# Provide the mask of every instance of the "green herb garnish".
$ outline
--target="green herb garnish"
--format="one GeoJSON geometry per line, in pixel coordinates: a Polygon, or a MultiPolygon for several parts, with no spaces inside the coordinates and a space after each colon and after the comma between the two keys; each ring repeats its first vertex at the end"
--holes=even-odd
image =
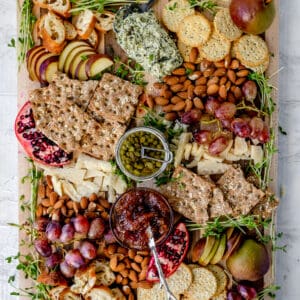
{"type": "Polygon", "coordinates": [[[82,61],[86,61],[88,58],[88,56],[86,55],[81,55],[80,57],[82,61]]]}
{"type": "Polygon", "coordinates": [[[17,47],[16,46],[16,42],[14,38],[11,38],[11,39],[7,46],[13,48],[17,47]]]}
{"type": "Polygon", "coordinates": [[[280,126],[278,126],[278,128],[279,132],[283,135],[287,135],[287,132],[280,126]]]}
{"type": "Polygon", "coordinates": [[[112,71],[115,75],[123,79],[127,79],[133,83],[139,85],[144,86],[148,83],[144,80],[144,75],[145,75],[143,67],[139,64],[137,63],[133,63],[132,60],[128,59],[126,63],[122,62],[119,57],[115,57],[114,59],[115,65],[112,71]]]}
{"type": "Polygon", "coordinates": [[[276,298],[276,296],[275,292],[279,290],[280,290],[280,286],[276,285],[271,285],[267,287],[262,290],[258,293],[258,299],[261,300],[265,299],[266,296],[268,296],[272,298],[276,298]]]}
{"type": "Polygon", "coordinates": [[[71,0],[72,5],[72,9],[70,11],[72,14],[76,14],[86,10],[88,9],[102,13],[106,7],[117,6],[134,3],[147,3],[147,0],[71,0]]]}
{"type": "Polygon", "coordinates": [[[26,55],[27,51],[34,46],[34,42],[32,34],[33,28],[34,22],[35,24],[36,18],[32,12],[33,4],[31,0],[24,0],[24,1],[20,9],[21,11],[20,30],[19,28],[18,41],[17,47],[18,53],[18,58],[19,66],[24,62],[26,55]]]}
{"type": "Polygon", "coordinates": [[[198,7],[201,11],[206,10],[210,12],[211,14],[215,15],[216,13],[217,8],[218,8],[217,4],[213,1],[207,0],[209,1],[197,0],[189,0],[190,6],[191,8],[198,7]]]}
{"type": "Polygon", "coordinates": [[[167,6],[167,10],[173,11],[177,8],[178,4],[176,1],[173,5],[171,5],[167,6]]]}

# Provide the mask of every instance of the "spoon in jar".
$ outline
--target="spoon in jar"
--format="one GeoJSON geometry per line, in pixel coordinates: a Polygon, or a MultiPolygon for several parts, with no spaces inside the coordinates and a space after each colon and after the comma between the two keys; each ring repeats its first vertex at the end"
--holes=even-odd
{"type": "Polygon", "coordinates": [[[167,282],[165,277],[161,266],[156,248],[155,241],[153,235],[152,230],[150,226],[148,226],[146,232],[149,239],[148,244],[155,261],[156,268],[157,268],[161,286],[164,286],[166,293],[166,300],[177,300],[176,298],[170,290],[167,282]]]}

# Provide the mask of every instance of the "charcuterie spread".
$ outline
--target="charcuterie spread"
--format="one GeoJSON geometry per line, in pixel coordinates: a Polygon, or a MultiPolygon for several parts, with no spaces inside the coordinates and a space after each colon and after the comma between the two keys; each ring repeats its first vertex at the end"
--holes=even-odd
{"type": "Polygon", "coordinates": [[[21,283],[21,289],[12,294],[32,299],[55,300],[79,299],[92,300],[168,300],[166,291],[161,285],[161,270],[166,280],[165,284],[177,300],[213,300],[266,299],[278,288],[273,281],[274,262],[272,252],[279,248],[276,244],[277,237],[273,230],[275,212],[279,201],[270,186],[272,160],[276,150],[276,130],[273,119],[276,106],[272,85],[266,73],[273,60],[266,35],[274,20],[276,7],[274,0],[224,0],[220,1],[184,0],[131,1],[77,0],[24,0],[21,5],[19,29],[18,58],[26,86],[15,122],[15,133],[27,162],[28,174],[22,181],[28,192],[21,198],[20,253],[8,260],[18,259],[18,267],[31,282],[21,283]],[[151,235],[154,239],[157,255],[149,248],[151,235]]]}

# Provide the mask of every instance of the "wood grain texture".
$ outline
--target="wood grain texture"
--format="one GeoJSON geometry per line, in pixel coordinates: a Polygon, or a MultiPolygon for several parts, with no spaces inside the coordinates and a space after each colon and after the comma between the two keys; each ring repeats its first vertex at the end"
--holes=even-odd
{"type": "MultiPolygon", "coordinates": [[[[271,60],[267,74],[270,75],[274,74],[278,70],[279,60],[278,42],[279,30],[279,18],[277,13],[276,18],[271,27],[266,34],[266,38],[270,51],[274,56],[271,60]]],[[[18,107],[22,106],[28,99],[28,92],[33,89],[39,87],[39,83],[35,83],[29,80],[27,70],[23,64],[18,74],[18,84],[17,88],[18,94],[18,107]]],[[[18,177],[21,178],[27,173],[28,167],[28,163],[24,158],[24,153],[19,146],[18,157],[18,177]]],[[[278,188],[277,185],[277,164],[278,157],[274,154],[271,170],[271,177],[273,180],[270,185],[270,188],[277,193],[278,188]]],[[[275,265],[265,277],[265,286],[273,283],[275,279],[275,265]]],[[[157,15],[161,18],[162,8],[169,0],[158,0],[154,6],[157,15]]],[[[24,194],[27,199],[30,195],[29,185],[25,185],[19,184],[19,196],[24,194]]],[[[276,145],[278,141],[277,127],[278,129],[278,110],[275,110],[273,117],[273,121],[272,125],[276,132],[276,145]]],[[[20,273],[19,284],[20,288],[24,288],[33,284],[27,280],[20,273]]],[[[23,223],[27,216],[19,210],[19,223],[23,223]]],[[[274,86],[278,86],[278,75],[273,76],[271,81],[274,86]]],[[[278,91],[274,89],[273,100],[278,104],[278,91]]],[[[104,46],[102,43],[99,47],[100,52],[103,52],[104,46]]],[[[29,299],[25,297],[19,297],[20,300],[29,299]]],[[[21,234],[18,239],[21,240],[24,238],[21,234]]],[[[276,0],[277,12],[278,10],[278,0],[276,0]]],[[[108,38],[111,43],[111,37],[107,36],[106,39],[108,38]]],[[[274,216],[274,220],[276,220],[276,216],[274,216]]],[[[20,248],[20,251],[25,250],[20,248]]]]}

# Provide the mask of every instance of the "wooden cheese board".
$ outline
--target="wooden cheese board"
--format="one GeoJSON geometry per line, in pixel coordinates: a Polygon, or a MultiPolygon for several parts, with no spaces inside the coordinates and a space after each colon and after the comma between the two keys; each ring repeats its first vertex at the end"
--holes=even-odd
{"type": "MultiPolygon", "coordinates": [[[[277,87],[278,87],[279,50],[278,42],[279,32],[279,9],[278,0],[274,0],[277,12],[276,16],[270,28],[264,34],[264,38],[267,43],[271,55],[269,67],[266,72],[266,76],[270,77],[269,82],[274,88],[272,92],[272,98],[276,106],[272,115],[270,127],[273,128],[274,140],[274,148],[277,144],[278,112],[278,108],[276,104],[279,100],[277,87]]],[[[18,75],[18,108],[22,107],[27,100],[28,102],[29,92],[34,89],[40,88],[40,83],[29,80],[28,73],[25,62],[20,67],[18,75]]],[[[122,57],[123,53],[119,52],[119,47],[112,35],[108,33],[101,41],[97,49],[99,53],[107,53],[113,48],[118,55],[122,57]]],[[[272,157],[272,162],[270,166],[270,178],[272,179],[269,184],[269,188],[276,194],[278,193],[277,178],[277,155],[275,152],[272,157]]],[[[20,179],[27,175],[30,164],[26,158],[23,149],[19,146],[18,157],[18,167],[20,179]]],[[[271,251],[271,245],[269,244],[269,249],[273,257],[271,267],[267,273],[263,276],[263,285],[266,287],[274,284],[275,280],[275,263],[274,252],[271,251]]],[[[158,19],[162,21],[162,12],[168,1],[162,0],[157,0],[153,8],[158,19]]],[[[31,195],[30,185],[28,181],[26,184],[19,183],[19,195],[24,195],[24,199],[30,199],[31,195]]],[[[32,281],[24,277],[24,273],[20,272],[19,287],[22,289],[32,286],[32,281]]],[[[274,211],[272,215],[272,221],[268,229],[265,234],[274,235],[276,228],[276,212],[274,211]]],[[[20,241],[20,252],[28,253],[28,245],[22,246],[23,242],[26,237],[21,230],[19,239],[20,241]]],[[[29,212],[25,212],[19,209],[19,223],[22,224],[28,219],[29,212]]],[[[193,234],[193,245],[202,236],[203,232],[198,232],[193,234]]],[[[34,8],[38,16],[45,14],[45,9],[34,8]]],[[[18,3],[18,19],[20,23],[20,7],[24,1],[20,0],[18,3]]],[[[152,188],[156,188],[153,182],[151,181],[145,184],[141,184],[141,187],[145,185],[152,188]]],[[[20,296],[20,299],[29,299],[26,297],[20,296]]],[[[155,80],[151,77],[149,77],[150,82],[155,80]]],[[[263,299],[270,299],[266,295],[263,299]]],[[[151,92],[151,88],[147,89],[151,92]]]]}

